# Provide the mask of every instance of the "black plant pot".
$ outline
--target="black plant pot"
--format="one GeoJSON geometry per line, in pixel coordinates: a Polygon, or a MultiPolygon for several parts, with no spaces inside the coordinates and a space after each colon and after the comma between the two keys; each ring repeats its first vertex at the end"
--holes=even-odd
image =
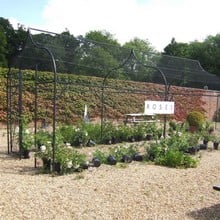
{"type": "Polygon", "coordinates": [[[216,150],[218,150],[219,142],[213,142],[213,148],[216,150]]]}
{"type": "Polygon", "coordinates": [[[22,153],[24,159],[29,159],[30,157],[30,151],[28,149],[24,149],[22,153]]]}
{"type": "Polygon", "coordinates": [[[203,144],[207,145],[209,141],[204,139],[203,142],[203,144]]]}
{"type": "Polygon", "coordinates": [[[54,162],[54,171],[58,173],[62,172],[61,171],[61,164],[58,162],[54,162]]]}
{"type": "Polygon", "coordinates": [[[201,144],[200,143],[199,148],[201,150],[206,150],[207,148],[207,144],[203,144],[205,143],[201,144]]]}
{"type": "Polygon", "coordinates": [[[131,157],[127,155],[123,155],[121,161],[122,162],[127,163],[131,163],[132,162],[132,158],[131,157]]]}
{"type": "Polygon", "coordinates": [[[196,152],[200,150],[200,147],[198,146],[192,146],[188,147],[188,148],[186,152],[193,155],[197,153],[196,152]]]}
{"type": "Polygon", "coordinates": [[[116,144],[118,141],[116,137],[112,137],[111,142],[112,144],[116,144]]]}
{"type": "Polygon", "coordinates": [[[146,140],[152,140],[152,134],[147,134],[146,136],[146,140]]]}
{"type": "Polygon", "coordinates": [[[46,158],[42,158],[43,164],[43,169],[46,170],[50,170],[51,166],[51,159],[46,158]]]}
{"type": "Polygon", "coordinates": [[[92,161],[93,166],[95,167],[99,167],[101,164],[100,160],[97,158],[93,158],[92,161]]]}
{"type": "Polygon", "coordinates": [[[136,161],[143,161],[143,156],[138,153],[137,153],[133,155],[133,160],[136,161]]]}
{"type": "Polygon", "coordinates": [[[80,167],[83,169],[88,169],[89,168],[89,164],[85,162],[81,164],[80,163],[80,167]]]}
{"type": "Polygon", "coordinates": [[[131,142],[135,142],[135,138],[132,136],[130,137],[129,138],[130,143],[131,142]]]}
{"type": "Polygon", "coordinates": [[[112,165],[116,165],[117,161],[114,156],[110,155],[109,155],[107,159],[108,164],[112,165]]]}

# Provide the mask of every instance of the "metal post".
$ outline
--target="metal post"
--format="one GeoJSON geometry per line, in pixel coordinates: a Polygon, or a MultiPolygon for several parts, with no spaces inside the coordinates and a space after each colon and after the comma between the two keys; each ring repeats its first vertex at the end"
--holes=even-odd
{"type": "MultiPolygon", "coordinates": [[[[34,140],[35,150],[37,150],[36,136],[37,132],[37,116],[38,108],[37,110],[38,105],[37,107],[38,93],[38,63],[35,68],[35,95],[34,104],[35,108],[34,113],[34,140]]],[[[36,169],[37,166],[37,160],[35,156],[35,161],[34,165],[36,169]]]]}
{"type": "Polygon", "coordinates": [[[23,115],[22,106],[23,106],[22,99],[22,93],[23,87],[22,89],[23,85],[22,86],[23,82],[23,75],[20,69],[19,72],[19,88],[18,93],[19,91],[18,100],[18,114],[19,130],[19,150],[20,160],[22,155],[21,149],[22,151],[23,139],[23,117],[22,113],[23,115]]]}
{"type": "MultiPolygon", "coordinates": [[[[57,73],[56,62],[53,54],[48,48],[43,46],[39,44],[34,41],[30,32],[30,30],[39,30],[37,29],[31,28],[33,29],[29,29],[29,36],[31,41],[35,47],[43,50],[47,52],[51,59],[54,76],[53,83],[54,87],[53,88],[53,114],[52,121],[53,119],[52,126],[52,171],[56,170],[55,169],[55,163],[54,165],[55,160],[55,156],[56,138],[56,108],[57,90],[57,73]]],[[[47,32],[48,34],[51,32],[47,32]]]]}

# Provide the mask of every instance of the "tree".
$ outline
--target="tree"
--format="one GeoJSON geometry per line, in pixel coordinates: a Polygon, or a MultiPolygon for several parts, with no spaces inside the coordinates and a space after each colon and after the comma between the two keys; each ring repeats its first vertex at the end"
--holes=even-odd
{"type": "Polygon", "coordinates": [[[7,61],[6,57],[7,51],[6,52],[7,42],[6,37],[2,27],[0,27],[0,67],[6,67],[7,65],[7,61]]]}
{"type": "Polygon", "coordinates": [[[220,75],[220,34],[215,35],[217,36],[209,36],[202,42],[194,41],[187,44],[188,43],[180,43],[176,42],[174,38],[170,41],[172,42],[164,48],[164,54],[168,55],[175,56],[192,59],[194,60],[198,60],[203,68],[208,72],[218,75],[220,75]]]}
{"type": "Polygon", "coordinates": [[[1,30],[5,35],[7,43],[6,48],[6,55],[5,55],[8,62],[9,67],[13,61],[13,58],[17,56],[21,51],[24,45],[26,38],[26,32],[23,26],[22,25],[18,25],[18,30],[15,31],[13,27],[8,20],[1,17],[0,18],[0,26],[1,30]]]}
{"type": "Polygon", "coordinates": [[[109,32],[101,31],[92,31],[86,34],[84,39],[82,39],[82,46],[80,47],[81,55],[81,60],[79,64],[82,68],[80,74],[99,76],[100,77],[104,77],[109,74],[112,78],[119,77],[122,75],[121,69],[117,69],[120,65],[120,50],[119,43],[113,37],[109,32]]]}
{"type": "Polygon", "coordinates": [[[186,43],[177,43],[175,39],[176,38],[172,38],[171,43],[167,45],[164,49],[164,54],[172,56],[185,57],[185,58],[190,57],[189,52],[189,45],[186,43]]]}
{"type": "Polygon", "coordinates": [[[155,72],[152,68],[149,67],[155,66],[156,53],[154,49],[150,44],[148,40],[143,40],[137,37],[132,40],[124,44],[124,47],[134,51],[135,57],[136,60],[132,59],[127,62],[125,66],[125,72],[129,74],[129,78],[133,80],[142,81],[152,81],[152,78],[155,72]]]}
{"type": "Polygon", "coordinates": [[[220,34],[215,35],[217,36],[208,36],[202,43],[198,42],[192,42],[190,46],[191,46],[191,52],[190,56],[192,59],[196,59],[199,60],[202,66],[205,70],[209,72],[220,76],[220,34]]]}

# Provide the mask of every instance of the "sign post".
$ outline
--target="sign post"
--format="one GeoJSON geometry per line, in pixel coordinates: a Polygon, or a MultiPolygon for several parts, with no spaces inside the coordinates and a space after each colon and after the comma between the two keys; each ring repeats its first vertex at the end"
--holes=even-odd
{"type": "Polygon", "coordinates": [[[145,101],[145,105],[144,112],[146,114],[174,114],[174,102],[166,101],[145,101]]]}
{"type": "MultiPolygon", "coordinates": [[[[151,115],[158,114],[165,115],[164,117],[169,114],[174,114],[174,109],[175,107],[174,102],[168,101],[145,101],[145,105],[144,112],[146,114],[153,114],[151,115]]],[[[165,137],[166,131],[166,121],[164,121],[164,129],[163,134],[165,137]]]]}

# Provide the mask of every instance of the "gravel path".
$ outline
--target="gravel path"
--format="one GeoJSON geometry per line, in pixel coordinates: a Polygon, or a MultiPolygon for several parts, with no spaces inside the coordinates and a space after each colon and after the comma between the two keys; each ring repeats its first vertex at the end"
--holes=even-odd
{"type": "Polygon", "coordinates": [[[197,168],[187,169],[174,169],[137,162],[133,162],[125,167],[102,165],[98,168],[92,168],[81,173],[76,173],[69,175],[52,177],[51,175],[41,174],[36,174],[37,169],[34,168],[34,158],[20,160],[7,155],[6,140],[6,136],[1,132],[0,155],[0,220],[17,219],[46,219],[61,220],[70,219],[91,220],[95,219],[100,220],[146,220],[150,219],[154,220],[195,219],[203,220],[220,219],[220,192],[213,190],[211,186],[220,182],[220,150],[216,151],[203,151],[201,154],[201,162],[197,168]]]}

